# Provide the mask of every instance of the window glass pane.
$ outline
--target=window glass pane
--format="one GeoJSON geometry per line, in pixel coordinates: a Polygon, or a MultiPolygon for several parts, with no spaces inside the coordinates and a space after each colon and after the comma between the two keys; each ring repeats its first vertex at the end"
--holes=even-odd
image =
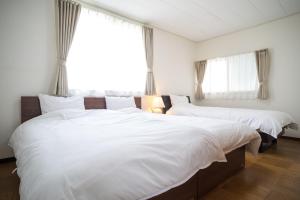
{"type": "Polygon", "coordinates": [[[205,74],[204,80],[203,87],[204,92],[226,92],[227,88],[227,77],[226,72],[227,74],[227,68],[225,59],[220,58],[218,59],[208,60],[207,64],[207,68],[205,74]]]}
{"type": "Polygon", "coordinates": [[[248,53],[250,54],[245,54],[228,57],[228,75],[229,87],[229,91],[235,92],[246,91],[253,91],[257,89],[257,78],[256,65],[255,54],[253,53],[248,53]]]}
{"type": "Polygon", "coordinates": [[[136,93],[144,91],[146,76],[146,65],[145,54],[143,44],[142,31],[142,27],[138,25],[132,24],[105,14],[83,8],[79,20],[74,38],[67,62],[68,78],[68,82],[70,90],[78,90],[83,91],[92,90],[104,93],[104,91],[110,90],[136,93]]]}
{"type": "Polygon", "coordinates": [[[258,84],[255,54],[254,52],[250,53],[232,56],[221,58],[212,59],[208,60],[202,87],[206,97],[211,98],[255,98],[258,88],[258,84]]]}

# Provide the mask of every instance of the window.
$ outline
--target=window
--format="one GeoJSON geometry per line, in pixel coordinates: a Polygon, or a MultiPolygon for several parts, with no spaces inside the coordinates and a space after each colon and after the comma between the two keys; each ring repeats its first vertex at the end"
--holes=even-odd
{"type": "Polygon", "coordinates": [[[252,99],[256,98],[258,87],[258,83],[257,74],[255,52],[251,53],[243,54],[232,56],[226,57],[207,60],[207,66],[205,72],[203,83],[203,90],[205,94],[206,98],[221,98],[230,99],[234,98],[243,99],[252,99]]]}
{"type": "Polygon", "coordinates": [[[147,71],[145,53],[143,44],[142,27],[102,13],[83,8],[81,13],[72,45],[69,53],[67,62],[68,82],[70,94],[97,95],[103,95],[117,92],[119,95],[126,94],[133,95],[142,94],[145,88],[146,76],[147,71]]]}

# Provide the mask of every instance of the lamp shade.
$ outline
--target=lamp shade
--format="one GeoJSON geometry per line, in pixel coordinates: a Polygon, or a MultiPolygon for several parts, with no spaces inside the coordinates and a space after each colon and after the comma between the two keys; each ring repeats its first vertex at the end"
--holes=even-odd
{"type": "Polygon", "coordinates": [[[161,97],[157,96],[156,95],[153,99],[152,106],[152,108],[164,108],[165,106],[161,97]]]}

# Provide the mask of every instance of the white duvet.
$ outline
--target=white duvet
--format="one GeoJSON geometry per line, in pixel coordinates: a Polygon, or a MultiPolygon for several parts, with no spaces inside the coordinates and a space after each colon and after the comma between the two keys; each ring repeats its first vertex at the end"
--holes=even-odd
{"type": "Polygon", "coordinates": [[[261,139],[257,131],[243,124],[230,121],[226,120],[219,120],[208,118],[197,117],[179,116],[157,115],[157,117],[169,122],[179,124],[185,124],[186,126],[203,129],[210,132],[211,136],[215,137],[219,143],[224,152],[228,153],[241,146],[246,145],[247,150],[253,154],[257,154],[261,141],[261,139]]]}
{"type": "MultiPolygon", "coordinates": [[[[213,162],[217,161],[222,162],[226,161],[224,147],[230,143],[221,143],[227,133],[223,132],[217,137],[217,129],[212,126],[206,130],[197,126],[193,126],[186,122],[190,118],[183,118],[182,122],[176,117],[130,112],[126,111],[122,112],[103,110],[78,111],[72,110],[63,110],[45,114],[29,121],[19,126],[10,138],[10,143],[17,159],[18,174],[21,178],[20,195],[22,200],[60,200],[64,199],[75,200],[102,199],[106,200],[121,199],[146,199],[157,195],[183,183],[196,173],[200,169],[206,168],[213,162]]],[[[260,138],[254,130],[249,131],[243,136],[226,135],[233,141],[234,145],[240,146],[249,142],[253,144],[259,143],[260,138]]]]}
{"type": "Polygon", "coordinates": [[[256,129],[268,134],[276,138],[282,132],[282,128],[286,126],[294,123],[293,118],[288,114],[283,112],[267,110],[244,109],[234,108],[212,107],[201,106],[197,106],[190,104],[182,104],[180,105],[176,105],[171,107],[167,112],[167,114],[172,115],[180,115],[198,117],[204,117],[218,119],[228,120],[242,123],[247,125],[254,129],[256,129]]]}

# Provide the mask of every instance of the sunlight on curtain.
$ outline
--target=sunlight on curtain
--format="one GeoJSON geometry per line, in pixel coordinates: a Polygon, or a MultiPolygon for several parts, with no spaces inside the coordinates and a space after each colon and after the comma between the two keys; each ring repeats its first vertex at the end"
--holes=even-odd
{"type": "Polygon", "coordinates": [[[258,83],[256,67],[255,52],[251,53],[243,54],[232,56],[226,57],[207,60],[207,70],[206,68],[203,84],[203,89],[206,98],[213,98],[236,99],[255,99],[257,94],[258,88],[258,83]]]}
{"type": "Polygon", "coordinates": [[[69,91],[71,95],[81,94],[82,95],[135,95],[142,94],[145,88],[146,75],[147,71],[142,34],[142,27],[102,13],[83,8],[79,20],[71,49],[68,58],[67,63],[69,91]]]}

